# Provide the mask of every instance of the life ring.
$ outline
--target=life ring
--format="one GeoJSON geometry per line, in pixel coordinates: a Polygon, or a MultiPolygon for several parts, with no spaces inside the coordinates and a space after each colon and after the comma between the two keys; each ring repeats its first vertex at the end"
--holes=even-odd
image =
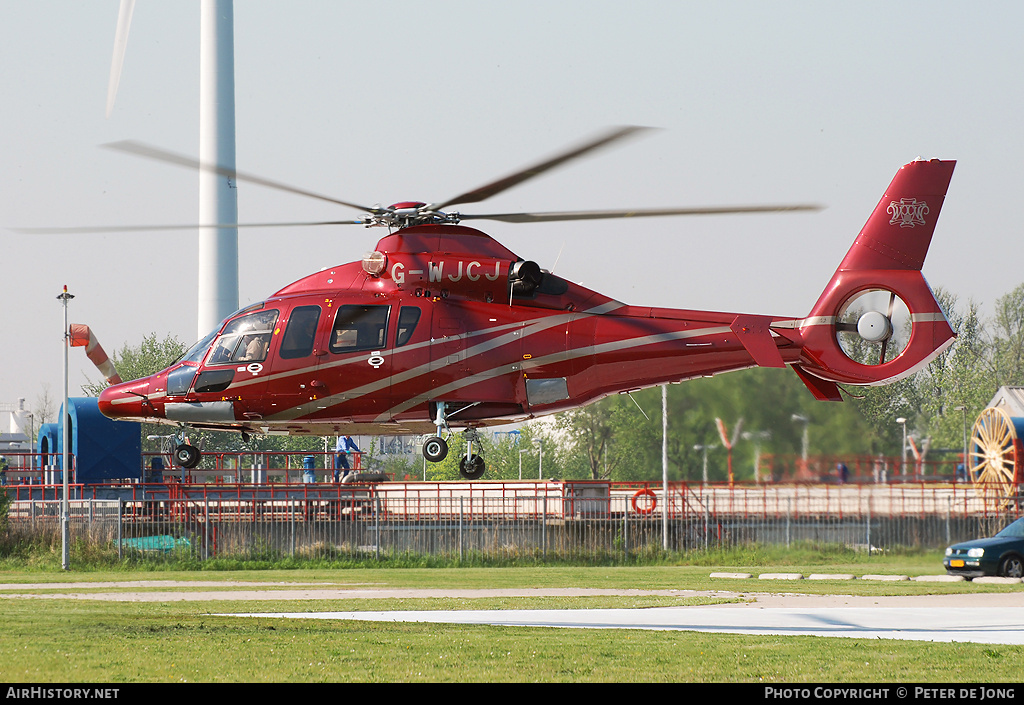
{"type": "Polygon", "coordinates": [[[633,496],[631,502],[634,512],[641,514],[650,514],[657,507],[657,501],[655,493],[650,488],[644,488],[637,491],[633,496]],[[649,497],[649,505],[643,508],[638,505],[638,499],[643,496],[649,497]]]}

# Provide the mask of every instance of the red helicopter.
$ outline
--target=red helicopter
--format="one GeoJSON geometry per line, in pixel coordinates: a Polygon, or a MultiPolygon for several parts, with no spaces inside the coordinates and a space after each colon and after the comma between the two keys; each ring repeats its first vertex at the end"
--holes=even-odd
{"type": "MultiPolygon", "coordinates": [[[[424,434],[423,455],[432,463],[445,459],[452,428],[462,428],[468,442],[459,467],[464,478],[477,479],[486,471],[478,442],[478,428],[520,421],[579,407],[611,394],[752,367],[791,367],[818,400],[841,401],[840,385],[880,385],[911,375],[952,343],[955,335],[920,272],[956,162],[922,159],[902,166],[809,314],[800,318],[630,306],[568,281],[520,257],[484,233],[459,223],[480,218],[515,223],[586,219],[810,209],[798,206],[471,215],[445,210],[455,205],[479,202],[558,165],[637,131],[622,127],[546,161],[442,203],[403,202],[387,207],[365,207],[224,169],[223,175],[321,198],[364,211],[365,217],[336,223],[387,227],[390,231],[362,261],[343,264],[312,274],[233,314],[170,367],[149,377],[111,386],[102,391],[98,406],[107,417],[238,432],[325,435],[371,434],[424,434]]],[[[179,156],[131,143],[120,143],[119,149],[178,164],[221,171],[179,156]]],[[[172,455],[182,467],[195,467],[201,451],[182,440],[172,455]]]]}

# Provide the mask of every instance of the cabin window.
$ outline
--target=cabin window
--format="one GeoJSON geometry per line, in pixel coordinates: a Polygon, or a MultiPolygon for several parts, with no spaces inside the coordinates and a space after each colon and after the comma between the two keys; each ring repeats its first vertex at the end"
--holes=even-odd
{"type": "Polygon", "coordinates": [[[340,307],[336,316],[331,336],[330,351],[336,353],[345,353],[363,350],[381,349],[385,346],[388,317],[391,306],[373,306],[345,305],[340,307]]]}
{"type": "Polygon", "coordinates": [[[197,370],[195,366],[181,365],[168,372],[166,380],[166,392],[168,396],[181,396],[187,394],[197,370]]]}
{"type": "Polygon", "coordinates": [[[265,361],[279,312],[275,309],[260,311],[234,319],[228,323],[213,349],[206,365],[232,364],[241,362],[250,363],[265,361]]]}
{"type": "Polygon", "coordinates": [[[223,391],[228,388],[233,380],[235,372],[234,368],[221,368],[219,369],[202,371],[196,380],[194,390],[197,393],[214,393],[223,391]]]}
{"type": "Polygon", "coordinates": [[[401,307],[397,326],[396,347],[404,346],[410,339],[421,315],[421,309],[417,307],[401,307]]]}
{"type": "Polygon", "coordinates": [[[305,357],[311,354],[313,350],[321,309],[318,305],[296,307],[291,314],[280,347],[280,357],[284,359],[293,359],[305,357]]]}

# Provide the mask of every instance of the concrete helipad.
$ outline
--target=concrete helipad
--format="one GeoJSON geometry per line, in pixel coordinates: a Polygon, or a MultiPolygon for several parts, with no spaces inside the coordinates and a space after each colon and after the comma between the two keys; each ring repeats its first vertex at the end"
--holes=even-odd
{"type": "MultiPolygon", "coordinates": [[[[631,596],[648,595],[723,598],[743,602],[710,606],[631,609],[402,611],[249,612],[225,616],[500,625],[505,626],[616,629],[683,630],[706,632],[795,636],[822,636],[1024,645],[1024,590],[1008,585],[1005,592],[943,595],[895,596],[810,595],[797,593],[669,590],[624,590],[581,588],[474,589],[391,588],[370,584],[281,583],[136,581],[119,583],[76,583],[0,584],[0,599],[64,599],[148,602],[266,600],[280,601],[329,600],[342,607],[350,600],[381,599],[594,596],[610,595],[631,596]]],[[[769,581],[751,581],[762,590],[769,581]]]]}
{"type": "Polygon", "coordinates": [[[288,613],[253,613],[235,616],[399,622],[443,623],[533,627],[669,630],[788,636],[817,636],[950,642],[964,642],[1024,645],[1024,607],[1006,608],[966,607],[941,611],[928,608],[834,608],[826,607],[750,609],[744,606],[682,607],[635,609],[415,611],[288,613]]]}

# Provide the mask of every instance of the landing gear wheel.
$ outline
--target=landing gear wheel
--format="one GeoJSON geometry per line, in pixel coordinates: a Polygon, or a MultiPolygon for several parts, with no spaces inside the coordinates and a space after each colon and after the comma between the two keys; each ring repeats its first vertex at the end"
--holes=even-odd
{"type": "Polygon", "coordinates": [[[426,439],[422,446],[422,452],[424,457],[431,462],[441,462],[446,458],[449,449],[446,441],[438,436],[433,436],[426,439]]]}
{"type": "Polygon", "coordinates": [[[1000,564],[999,571],[999,575],[1003,577],[1019,578],[1024,577],[1024,560],[1020,556],[1012,555],[1004,559],[1000,564]]]}
{"type": "Polygon", "coordinates": [[[467,457],[460,458],[460,473],[462,477],[468,480],[477,480],[485,473],[485,463],[483,457],[476,454],[467,457]]]}
{"type": "Polygon", "coordinates": [[[201,454],[198,448],[187,444],[183,444],[176,447],[173,452],[173,458],[175,463],[182,468],[191,469],[197,466],[201,459],[201,454]]]}

